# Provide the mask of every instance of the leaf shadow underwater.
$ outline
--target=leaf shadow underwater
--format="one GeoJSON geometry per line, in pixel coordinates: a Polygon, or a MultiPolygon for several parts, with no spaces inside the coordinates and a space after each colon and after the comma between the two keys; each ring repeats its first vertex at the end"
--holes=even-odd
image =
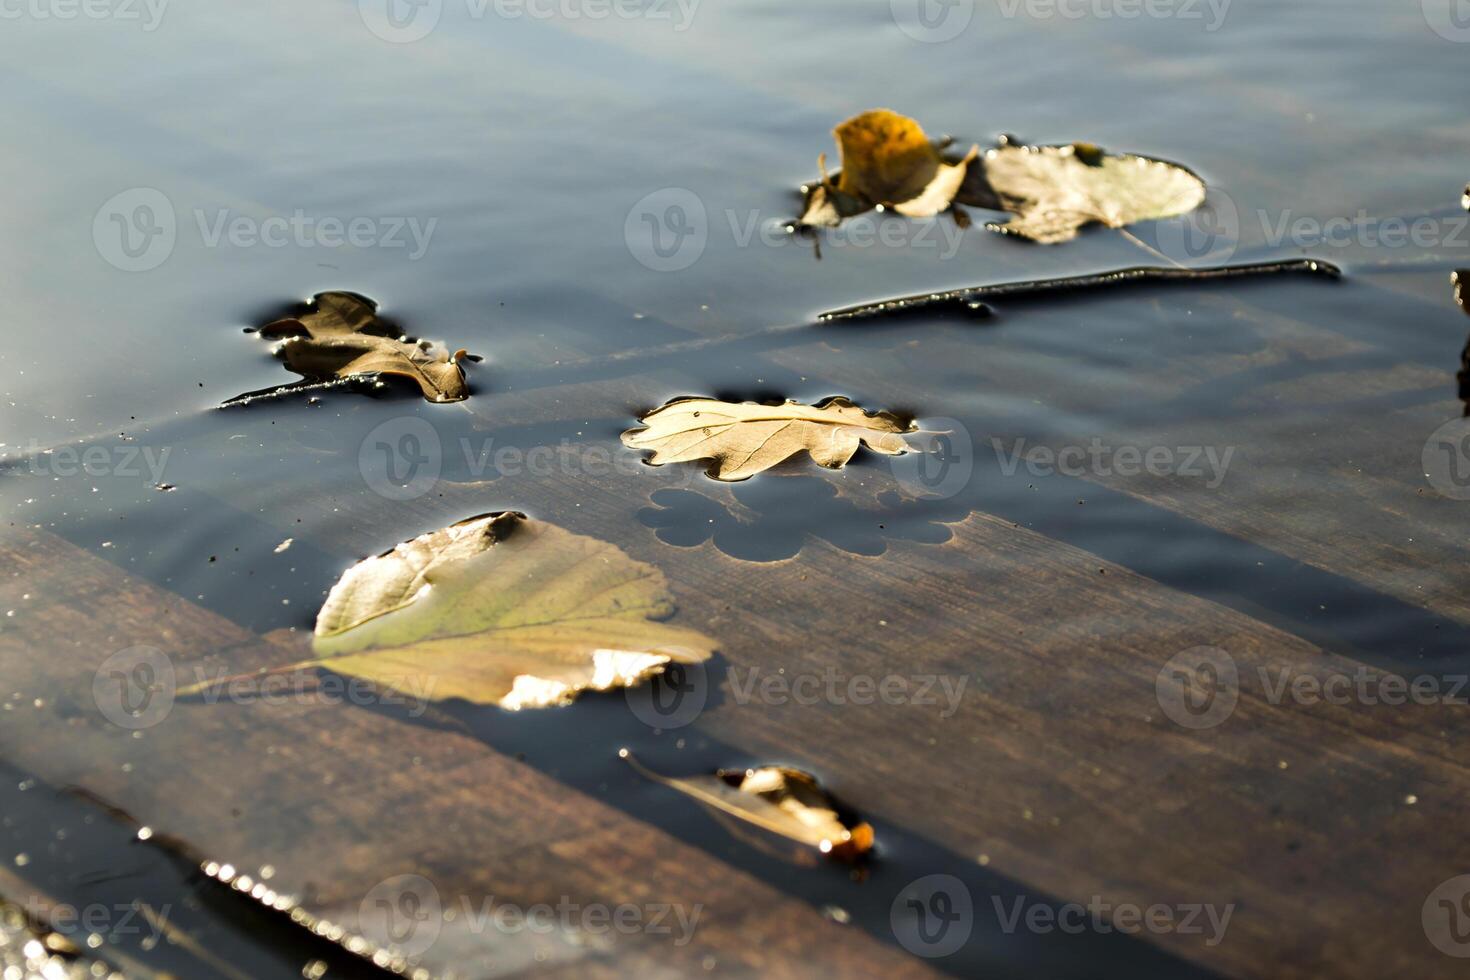
{"type": "Polygon", "coordinates": [[[954,535],[949,525],[967,518],[971,508],[958,500],[933,497],[906,499],[892,489],[876,495],[882,509],[861,508],[824,479],[810,476],[762,477],[727,485],[743,513],[736,513],[714,498],[688,489],[660,489],[650,497],[655,506],[639,510],[638,521],[652,529],[661,542],[678,547],[695,547],[709,540],[724,554],[743,561],[766,562],[790,559],[799,553],[809,534],[853,555],[878,556],[886,552],[889,539],[942,545],[954,535]]]}

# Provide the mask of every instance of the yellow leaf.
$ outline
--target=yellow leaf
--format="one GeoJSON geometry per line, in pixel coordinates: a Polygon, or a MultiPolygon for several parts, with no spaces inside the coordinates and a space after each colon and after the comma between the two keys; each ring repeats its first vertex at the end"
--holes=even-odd
{"type": "Polygon", "coordinates": [[[841,152],[841,172],[835,186],[827,179],[811,192],[801,224],[823,227],[835,226],[845,218],[875,206],[884,206],[908,217],[933,217],[948,208],[961,188],[969,164],[979,154],[979,147],[973,145],[960,163],[946,162],[915,120],[884,109],[867,111],[840,124],[833,132],[841,152]]]}
{"type": "Polygon", "coordinates": [[[712,458],[709,476],[722,481],[744,480],[804,450],[820,465],[836,469],[850,460],[861,444],[876,452],[896,456],[914,450],[903,435],[916,430],[888,412],[868,413],[847,399],[836,396],[811,407],[792,401],[769,407],[752,402],[734,403],[705,398],[682,398],[670,402],[640,419],[645,428],[624,431],[621,441],[630,448],[654,451],[648,462],[654,465],[712,458]]]}
{"type": "Polygon", "coordinates": [[[618,754],[643,775],[684,794],[713,809],[799,843],[815,847],[819,852],[843,861],[856,861],[873,848],[874,836],[870,825],[840,812],[841,808],[810,774],[793,768],[772,766],[740,770],[722,770],[714,774],[684,778],[668,777],[651,771],[638,762],[626,748],[618,754]]]}

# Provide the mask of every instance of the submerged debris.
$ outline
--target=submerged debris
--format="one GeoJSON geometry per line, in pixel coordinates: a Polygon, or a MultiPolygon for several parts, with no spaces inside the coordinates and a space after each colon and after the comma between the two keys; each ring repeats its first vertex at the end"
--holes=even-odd
{"type": "Polygon", "coordinates": [[[874,838],[872,826],[851,814],[823,790],[811,774],[793,768],[777,766],[718,771],[714,774],[679,778],[665,776],[647,769],[624,747],[618,754],[642,775],[686,795],[708,807],[773,834],[816,848],[820,853],[844,862],[857,862],[872,849],[874,838]]]}
{"type": "Polygon", "coordinates": [[[1058,294],[1153,282],[1192,281],[1257,277],[1278,274],[1308,274],[1330,279],[1340,278],[1341,270],[1333,263],[1312,259],[1297,259],[1250,264],[1185,268],[1143,266],[1081,276],[980,285],[941,292],[924,293],[871,302],[819,313],[818,322],[832,322],[925,310],[960,311],[970,315],[990,315],[993,311],[982,300],[1009,296],[1058,294]]]}

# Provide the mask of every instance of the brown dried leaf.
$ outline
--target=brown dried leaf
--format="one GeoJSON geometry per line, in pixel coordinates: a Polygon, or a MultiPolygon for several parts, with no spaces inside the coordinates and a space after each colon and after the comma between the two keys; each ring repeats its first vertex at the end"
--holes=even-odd
{"type": "Polygon", "coordinates": [[[792,401],[773,407],[752,402],[736,403],[695,397],[676,399],[642,417],[643,428],[624,431],[621,441],[630,448],[654,451],[648,463],[656,465],[702,459],[713,459],[708,475],[723,482],[744,480],[804,450],[821,466],[838,469],[850,460],[860,445],[889,456],[914,451],[903,435],[916,430],[888,412],[868,413],[844,397],[832,397],[812,407],[792,401]]]}
{"type": "Polygon", "coordinates": [[[418,384],[427,401],[443,403],[467,399],[469,391],[460,362],[466,356],[463,350],[450,354],[443,346],[400,336],[377,317],[377,304],[356,294],[336,291],[318,294],[312,301],[311,309],[300,317],[283,319],[259,328],[261,337],[282,340],[274,352],[290,370],[312,381],[359,376],[390,375],[407,378],[418,384]]]}

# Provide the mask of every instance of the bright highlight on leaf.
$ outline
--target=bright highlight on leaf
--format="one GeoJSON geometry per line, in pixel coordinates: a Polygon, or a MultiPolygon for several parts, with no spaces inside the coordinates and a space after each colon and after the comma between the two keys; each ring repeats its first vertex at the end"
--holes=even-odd
{"type": "Polygon", "coordinates": [[[819,465],[838,469],[850,460],[861,444],[884,455],[898,455],[915,450],[903,436],[916,430],[888,412],[868,413],[844,397],[832,397],[812,407],[791,401],[770,407],[753,402],[733,403],[705,398],[679,398],[642,417],[643,428],[624,431],[621,441],[630,448],[653,451],[649,464],[658,465],[702,459],[713,459],[707,475],[722,481],[744,480],[806,450],[819,465]]]}
{"type": "Polygon", "coordinates": [[[979,146],[973,146],[962,160],[953,164],[944,159],[916,121],[886,109],[867,111],[840,124],[833,132],[841,153],[841,171],[835,183],[825,175],[825,153],[818,160],[824,176],[822,183],[810,191],[801,224],[818,227],[836,227],[843,219],[881,205],[909,217],[931,217],[949,208],[963,183],[968,165],[979,154],[979,146]]]}
{"type": "Polygon", "coordinates": [[[432,402],[452,402],[466,399],[469,393],[461,363],[467,352],[462,350],[451,354],[442,346],[401,336],[378,318],[376,304],[351,292],[321,292],[312,300],[312,308],[301,317],[278,320],[259,329],[261,337],[282,340],[274,351],[288,369],[312,381],[352,377],[390,375],[407,378],[417,383],[426,399],[432,402]]]}
{"type": "Polygon", "coordinates": [[[792,768],[773,766],[741,770],[721,770],[714,774],[682,778],[664,776],[641,765],[626,748],[618,754],[644,776],[684,794],[713,809],[777,835],[810,846],[837,860],[856,861],[873,848],[874,836],[871,825],[847,815],[811,774],[792,768]]]}
{"type": "Polygon", "coordinates": [[[1193,210],[1205,200],[1205,184],[1191,172],[1173,164],[1134,155],[1110,155],[1087,143],[1058,146],[1029,146],[1008,144],[986,151],[982,159],[984,177],[995,194],[1001,208],[1016,214],[1009,222],[987,224],[990,229],[1050,244],[1072,240],[1087,223],[1098,222],[1114,229],[1139,221],[1170,218],[1193,210]]]}
{"type": "Polygon", "coordinates": [[[479,516],[420,536],[349,568],[331,591],[318,616],[313,637],[314,658],[275,671],[322,667],[420,698],[458,698],[512,710],[568,704],[584,690],[608,690],[640,684],[673,662],[692,663],[708,659],[715,645],[702,633],[662,622],[675,612],[662,571],[631,558],[614,545],[511,512],[479,516]]]}

